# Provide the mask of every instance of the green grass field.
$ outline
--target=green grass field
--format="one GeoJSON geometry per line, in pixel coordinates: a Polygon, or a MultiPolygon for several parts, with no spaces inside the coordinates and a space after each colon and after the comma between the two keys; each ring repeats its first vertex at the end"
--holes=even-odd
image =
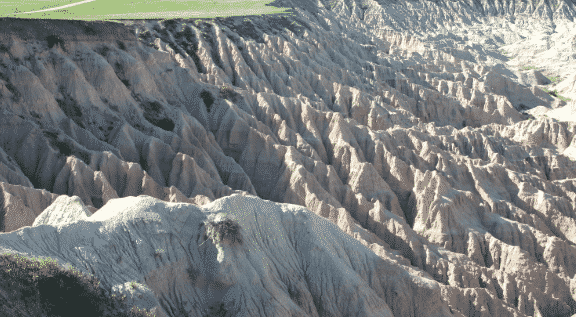
{"type": "Polygon", "coordinates": [[[284,13],[291,8],[284,8],[267,5],[272,1],[260,0],[135,0],[96,0],[92,1],[72,0],[0,0],[0,17],[12,17],[32,19],[60,19],[93,21],[98,20],[105,21],[109,20],[132,19],[210,18],[219,17],[253,15],[260,15],[284,13]],[[32,13],[24,13],[29,11],[47,10],[51,11],[32,13]],[[65,8],[53,9],[64,5],[74,5],[65,8]]]}

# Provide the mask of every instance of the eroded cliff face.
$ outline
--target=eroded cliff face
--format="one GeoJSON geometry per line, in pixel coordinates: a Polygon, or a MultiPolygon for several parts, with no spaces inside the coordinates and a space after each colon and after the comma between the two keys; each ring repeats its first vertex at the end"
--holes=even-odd
{"type": "MultiPolygon", "coordinates": [[[[113,198],[146,195],[168,202],[180,202],[203,206],[234,194],[302,206],[333,223],[383,259],[403,264],[403,278],[426,276],[434,285],[421,310],[404,311],[398,297],[385,292],[377,293],[395,316],[430,316],[425,307],[438,307],[438,315],[473,316],[565,316],[575,314],[576,234],[576,103],[558,97],[576,97],[575,57],[576,41],[573,36],[576,7],[571,1],[519,2],[338,1],[334,2],[282,1],[279,6],[295,8],[293,16],[241,17],[180,21],[125,21],[122,27],[136,36],[102,41],[42,34],[46,38],[3,38],[0,57],[0,157],[1,223],[3,231],[36,230],[35,219],[61,196],[77,196],[94,217],[113,198]],[[543,63],[542,69],[519,70],[532,62],[543,63]],[[513,52],[513,60],[495,50],[502,46],[513,52]],[[559,88],[559,94],[543,91],[559,88]]],[[[178,316],[161,301],[182,301],[159,288],[153,293],[165,315],[178,316]]],[[[77,266],[89,272],[94,264],[75,254],[77,266]]],[[[410,299],[423,289],[413,286],[401,291],[410,299]]],[[[307,315],[321,315],[319,305],[312,300],[307,315]]],[[[146,282],[150,272],[142,270],[137,277],[146,282]]],[[[380,271],[373,269],[361,277],[366,280],[380,271]]],[[[47,251],[41,255],[73,260],[47,251]]]]}

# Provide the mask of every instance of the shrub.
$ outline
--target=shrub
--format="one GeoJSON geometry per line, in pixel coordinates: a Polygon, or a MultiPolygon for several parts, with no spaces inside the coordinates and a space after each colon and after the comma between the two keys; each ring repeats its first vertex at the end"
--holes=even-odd
{"type": "MultiPolygon", "coordinates": [[[[97,277],[85,275],[74,268],[67,270],[60,267],[55,260],[41,260],[31,259],[15,254],[2,254],[0,258],[0,288],[6,296],[10,305],[16,308],[18,313],[37,316],[47,315],[64,317],[69,316],[118,316],[122,317],[153,316],[147,311],[136,311],[133,306],[129,311],[124,297],[109,296],[109,291],[101,287],[97,277]]],[[[9,307],[0,306],[0,316],[6,316],[13,315],[13,311],[9,307]]]]}
{"type": "Polygon", "coordinates": [[[221,98],[230,100],[234,102],[236,101],[236,98],[238,94],[231,88],[226,86],[222,86],[220,89],[220,96],[221,98]]]}
{"type": "Polygon", "coordinates": [[[62,38],[56,35],[49,35],[46,39],[46,40],[48,43],[48,47],[51,48],[56,45],[60,45],[63,50],[64,48],[64,42],[62,38]]]}
{"type": "Polygon", "coordinates": [[[544,88],[543,89],[544,93],[545,92],[566,102],[572,100],[569,98],[564,97],[560,95],[559,95],[557,90],[549,91],[548,89],[544,88]]]}
{"type": "Polygon", "coordinates": [[[240,230],[240,225],[234,220],[230,219],[226,219],[218,222],[209,221],[207,224],[207,234],[210,239],[216,244],[224,240],[228,241],[232,243],[242,243],[242,238],[240,230]]]}
{"type": "Polygon", "coordinates": [[[211,105],[214,103],[214,99],[210,93],[209,91],[203,90],[200,94],[200,96],[203,100],[207,108],[207,111],[210,112],[211,105]]]}
{"type": "Polygon", "coordinates": [[[189,279],[193,282],[191,283],[195,283],[200,273],[198,270],[193,267],[190,267],[186,269],[189,279]]]}
{"type": "Polygon", "coordinates": [[[123,41],[117,40],[116,42],[118,46],[121,50],[126,50],[126,47],[123,41]]]}
{"type": "Polygon", "coordinates": [[[551,91],[546,88],[542,88],[542,90],[550,95],[557,97],[557,90],[551,91]]]}
{"type": "Polygon", "coordinates": [[[208,311],[207,312],[206,317],[226,317],[228,312],[224,306],[224,303],[220,302],[221,303],[214,304],[208,307],[208,311]]]}
{"type": "Polygon", "coordinates": [[[110,48],[106,46],[102,46],[98,48],[95,51],[99,54],[105,57],[106,57],[108,53],[110,50],[110,48]]]}
{"type": "Polygon", "coordinates": [[[87,25],[85,26],[83,26],[84,32],[88,35],[97,35],[98,33],[95,29],[87,25]]]}
{"type": "Polygon", "coordinates": [[[555,77],[546,77],[553,83],[555,83],[561,80],[561,77],[557,76],[555,77]]]}

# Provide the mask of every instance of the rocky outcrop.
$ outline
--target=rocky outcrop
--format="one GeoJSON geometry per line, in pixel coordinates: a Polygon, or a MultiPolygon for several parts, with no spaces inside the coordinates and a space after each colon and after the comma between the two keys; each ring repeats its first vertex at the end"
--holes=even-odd
{"type": "Polygon", "coordinates": [[[35,189],[31,186],[13,185],[7,182],[0,182],[0,188],[2,189],[1,202],[2,213],[0,216],[0,224],[3,230],[8,232],[16,230],[22,227],[31,225],[35,220],[41,211],[47,208],[59,195],[51,193],[46,190],[35,189]]]}
{"type": "MultiPolygon", "coordinates": [[[[294,16],[230,17],[209,20],[127,21],[126,26],[115,26],[137,36],[120,43],[114,40],[99,42],[72,38],[51,44],[45,39],[9,38],[0,51],[0,205],[4,233],[0,246],[10,251],[52,256],[97,276],[120,293],[132,294],[126,283],[135,279],[146,303],[137,303],[167,316],[179,316],[180,309],[200,316],[208,306],[222,302],[226,309],[254,315],[565,316],[576,314],[574,276],[576,273],[576,118],[570,116],[574,103],[561,97],[570,93],[576,47],[563,47],[574,29],[575,4],[569,1],[495,6],[492,3],[438,1],[300,3],[299,1],[279,1],[282,7],[294,7],[294,16]],[[223,245],[221,251],[215,252],[217,243],[205,243],[203,256],[185,252],[201,236],[197,228],[209,214],[224,210],[237,216],[236,201],[258,222],[240,222],[244,236],[259,242],[257,250],[223,245]],[[151,240],[157,230],[163,238],[172,230],[171,220],[136,225],[141,214],[187,209],[185,248],[169,252],[169,259],[149,259],[148,248],[164,248],[161,241],[151,240]],[[272,242],[263,228],[267,217],[276,217],[278,228],[299,228],[310,233],[294,234],[294,241],[272,242]],[[291,203],[297,212],[322,221],[322,228],[288,217],[278,211],[291,203]],[[316,241],[336,241],[314,251],[316,262],[305,262],[299,246],[316,241]],[[58,230],[81,230],[69,235],[82,242],[87,253],[75,250],[70,241],[68,248],[58,230]],[[333,285],[293,284],[300,297],[292,297],[286,281],[333,281],[333,285]],[[46,246],[25,245],[22,236],[43,235],[46,246]],[[296,266],[278,267],[278,250],[285,250],[296,266]],[[297,277],[298,270],[329,266],[336,270],[297,277]],[[223,294],[236,294],[241,289],[245,297],[233,309],[223,294]],[[187,267],[199,270],[198,277],[206,283],[180,278],[187,267]],[[117,255],[129,261],[128,271],[115,272],[117,255]],[[117,249],[112,258],[105,241],[117,239],[117,249]],[[275,299],[266,308],[257,305],[267,295],[275,299]],[[279,212],[264,211],[248,206],[265,205],[279,212]],[[198,299],[215,283],[209,299],[198,299]],[[535,61],[544,63],[536,68],[520,69],[535,61]],[[356,301],[354,305],[338,306],[342,299],[356,301]],[[203,271],[209,264],[218,267],[217,273],[203,271]],[[315,294],[329,295],[329,300],[323,303],[315,294]],[[347,247],[353,236],[359,249],[347,247]],[[157,207],[138,206],[141,199],[157,207]],[[337,226],[346,236],[331,231],[337,226]]],[[[166,244],[166,249],[183,247],[176,242],[166,244]]]]}

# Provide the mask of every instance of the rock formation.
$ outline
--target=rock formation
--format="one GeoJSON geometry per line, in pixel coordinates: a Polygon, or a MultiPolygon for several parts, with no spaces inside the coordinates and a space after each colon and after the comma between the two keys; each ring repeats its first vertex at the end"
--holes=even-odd
{"type": "MultiPolygon", "coordinates": [[[[306,1],[278,0],[278,7],[293,7],[293,15],[280,15],[161,21],[145,20],[116,23],[74,22],[67,36],[62,23],[34,33],[15,27],[0,42],[0,224],[0,251],[52,258],[98,277],[109,289],[129,296],[136,306],[154,310],[158,316],[204,316],[214,310],[249,316],[568,316],[576,314],[576,76],[576,1],[518,1],[306,1]],[[208,220],[220,221],[226,215],[238,222],[242,243],[204,237],[208,220]],[[97,33],[117,29],[118,39],[109,34],[99,41],[97,33]]],[[[21,22],[5,18],[0,25],[21,22]]]]}

